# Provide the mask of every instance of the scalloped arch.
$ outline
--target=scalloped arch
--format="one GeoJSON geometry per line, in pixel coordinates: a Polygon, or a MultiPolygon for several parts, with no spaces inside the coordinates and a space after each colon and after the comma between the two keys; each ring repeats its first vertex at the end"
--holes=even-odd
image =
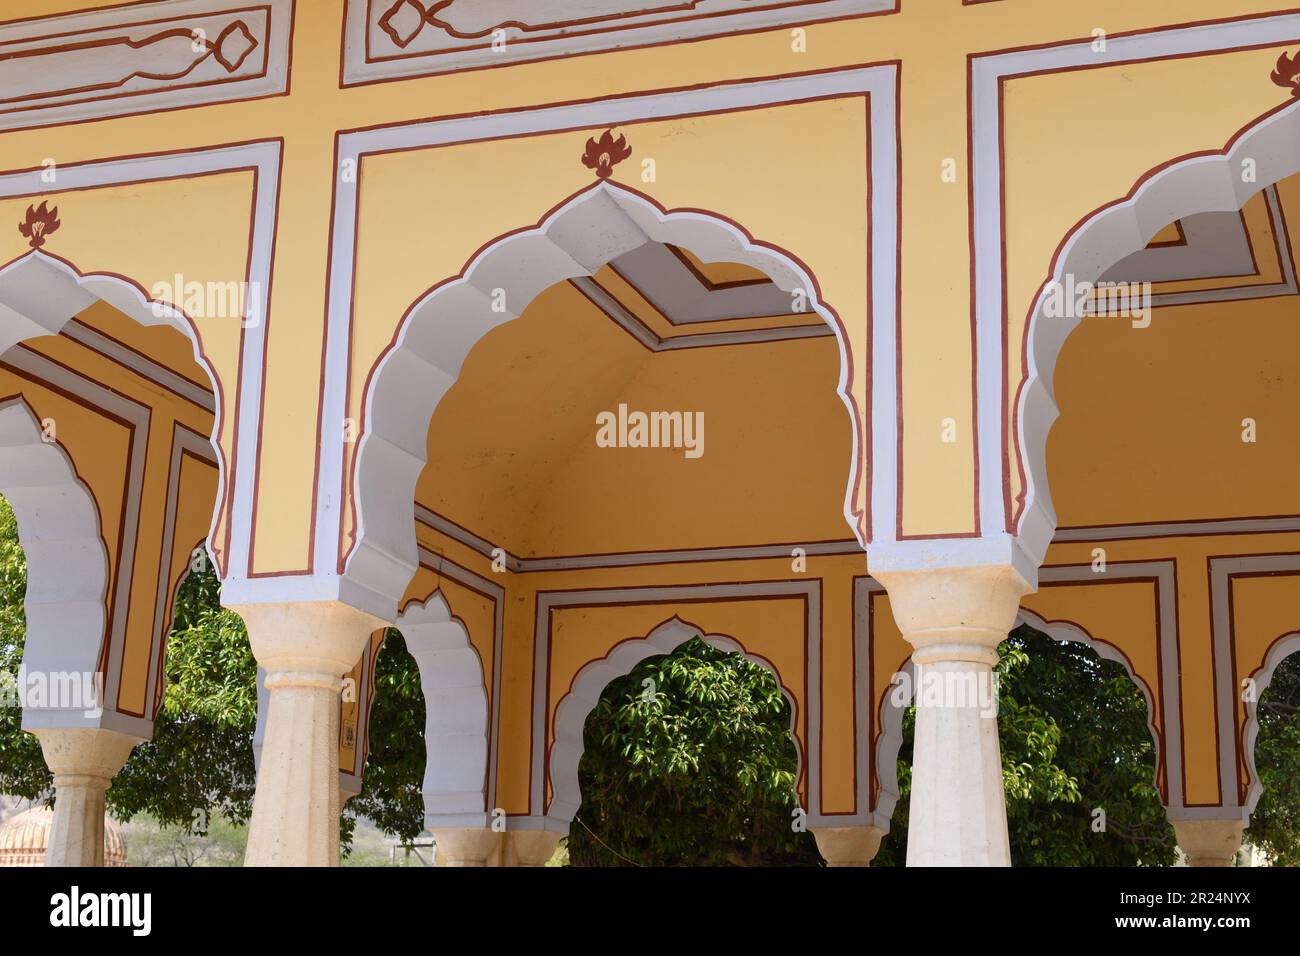
{"type": "Polygon", "coordinates": [[[674,615],[650,631],[645,637],[628,639],[618,643],[604,658],[587,663],[574,677],[570,690],[557,704],[554,719],[554,738],[550,751],[549,768],[553,794],[545,815],[547,829],[568,833],[569,825],[582,803],[578,769],[584,746],[584,728],[588,716],[611,681],[625,675],[646,658],[668,654],[687,641],[698,638],[723,651],[740,654],[771,673],[790,706],[791,728],[790,736],[796,749],[798,764],[796,780],[801,780],[806,770],[804,749],[794,729],[798,724],[798,707],[796,699],[770,661],[748,651],[735,639],[721,634],[710,634],[674,615]]]}
{"type": "MultiPolygon", "coordinates": [[[[28,673],[97,673],[106,630],[109,563],[98,506],[67,452],[57,441],[47,441],[36,414],[21,396],[0,403],[0,490],[14,511],[27,568],[27,585],[24,603],[28,636],[21,665],[28,673]]],[[[83,710],[23,708],[23,727],[68,726],[98,726],[98,718],[83,710]]]]}
{"type": "Polygon", "coordinates": [[[487,789],[490,742],[489,703],[483,665],[463,621],[454,615],[442,591],[436,591],[423,602],[408,604],[395,623],[418,666],[426,709],[425,735],[426,769],[422,787],[426,826],[450,828],[488,826],[490,809],[487,789]]]}
{"type": "Polygon", "coordinates": [[[1243,751],[1250,782],[1244,805],[1247,814],[1252,814],[1264,790],[1255,762],[1255,750],[1259,729],[1257,710],[1259,701],[1270,684],[1277,668],[1285,658],[1300,651],[1300,631],[1284,635],[1273,642],[1265,656],[1264,663],[1249,676],[1255,683],[1255,692],[1252,699],[1246,702],[1247,715],[1242,727],[1242,739],[1243,751]]]}
{"type": "Polygon", "coordinates": [[[810,307],[834,330],[841,357],[837,392],[850,414],[853,442],[842,512],[854,535],[865,545],[864,512],[855,507],[860,474],[863,419],[852,397],[853,369],[846,332],[836,312],[823,302],[815,278],[799,260],[777,248],[758,241],[733,222],[702,210],[665,210],[637,191],[609,182],[598,182],[568,198],[533,227],[507,234],[481,249],[458,275],[434,286],[409,308],[392,343],[373,367],[364,398],[363,426],[353,466],[352,489],[355,540],[343,567],[347,583],[395,607],[417,567],[413,494],[426,461],[428,428],[438,404],[457,379],[464,360],[475,344],[492,329],[518,317],[537,295],[557,282],[593,274],[615,257],[652,241],[687,248],[706,262],[735,261],[765,272],[782,291],[804,290],[810,307]]]}
{"type": "Polygon", "coordinates": [[[166,325],[182,333],[189,340],[194,358],[212,385],[216,408],[210,440],[218,466],[218,491],[205,544],[219,572],[225,569],[212,547],[212,538],[228,499],[227,464],[219,440],[224,418],[224,399],[220,380],[205,353],[200,335],[192,319],[171,303],[150,299],[141,285],[126,277],[105,273],[83,273],[70,261],[36,249],[0,268],[0,354],[28,338],[58,334],[70,320],[98,301],[103,301],[142,326],[166,325]]]}
{"type": "Polygon", "coordinates": [[[1112,264],[1144,247],[1159,230],[1178,219],[1201,213],[1239,210],[1255,193],[1300,171],[1300,102],[1292,101],[1252,122],[1236,134],[1221,150],[1188,155],[1155,168],[1140,178],[1126,197],[1104,206],[1081,221],[1062,242],[1053,259],[1049,275],[1040,288],[1026,326],[1024,349],[1025,375],[1018,392],[1015,421],[1017,448],[1023,474],[1023,508],[1016,523],[1016,536],[1036,564],[1041,564],[1058,524],[1047,477],[1046,446],[1049,433],[1060,413],[1054,398],[1054,374],[1063,344],[1080,321],[1078,317],[1050,318],[1045,315],[1046,295],[1051,285],[1073,275],[1075,282],[1094,281],[1112,264]],[[1253,170],[1253,179],[1242,176],[1245,168],[1253,170]]]}

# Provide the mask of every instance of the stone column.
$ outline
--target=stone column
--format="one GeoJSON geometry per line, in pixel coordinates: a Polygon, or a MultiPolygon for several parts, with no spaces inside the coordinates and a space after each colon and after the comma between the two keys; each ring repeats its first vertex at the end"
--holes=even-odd
{"type": "Polygon", "coordinates": [[[339,602],[320,602],[236,607],[246,623],[254,656],[266,673],[267,717],[245,861],[249,866],[336,866],[339,862],[339,702],[343,676],[352,670],[372,632],[386,624],[382,621],[339,602]]]}
{"type": "Polygon", "coordinates": [[[436,843],[436,861],[438,866],[455,867],[483,867],[500,865],[501,834],[487,827],[477,828],[451,828],[430,830],[436,843]]]}
{"type": "Polygon", "coordinates": [[[52,729],[41,728],[31,731],[39,738],[46,763],[54,776],[55,796],[54,817],[46,851],[46,866],[104,866],[105,795],[114,775],[121,769],[139,738],[96,728],[52,729]]]}
{"type": "Polygon", "coordinates": [[[1179,846],[1186,857],[1188,866],[1195,867],[1225,867],[1234,865],[1236,855],[1241,845],[1245,822],[1240,820],[1177,820],[1172,822],[1179,846]]]}
{"type": "Polygon", "coordinates": [[[542,830],[514,830],[506,832],[502,855],[503,865],[510,867],[544,867],[553,856],[563,835],[557,832],[542,830]]]}
{"type": "Polygon", "coordinates": [[[992,566],[876,574],[888,592],[893,614],[904,636],[912,646],[914,700],[917,704],[907,856],[908,866],[1008,866],[1010,859],[992,669],[998,660],[997,647],[1014,624],[1021,596],[1031,588],[1013,568],[992,566]]]}
{"type": "Polygon", "coordinates": [[[852,826],[848,827],[815,827],[811,828],[822,856],[829,867],[867,867],[878,851],[886,831],[874,826],[852,826]]]}

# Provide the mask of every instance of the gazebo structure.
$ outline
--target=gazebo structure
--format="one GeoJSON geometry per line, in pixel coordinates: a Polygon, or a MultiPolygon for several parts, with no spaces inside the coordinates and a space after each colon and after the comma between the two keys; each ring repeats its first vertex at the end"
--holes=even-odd
{"type": "MultiPolygon", "coordinates": [[[[609,679],[696,636],[768,666],[791,701],[801,805],[829,863],[865,864],[890,824],[903,705],[919,696],[907,858],[912,865],[1009,863],[996,722],[986,695],[998,644],[1018,620],[1122,662],[1147,697],[1159,759],[1155,783],[1192,861],[1228,862],[1261,789],[1253,764],[1256,702],[1281,658],[1300,648],[1300,290],[1287,222],[1300,220],[1300,14],[1246,0],[764,0],[634,4],[623,0],[173,0],[88,6],[87,0],[8,0],[0,31],[0,490],[16,511],[29,570],[25,669],[73,689],[102,683],[102,709],[65,693],[25,708],[54,774],[65,834],[92,828],[107,785],[158,713],[172,596],[192,563],[212,560],[264,673],[250,864],[335,864],[340,801],[360,787],[373,661],[386,626],[399,627],[419,664],[427,703],[426,821],[447,861],[533,863],[548,857],[578,807],[583,721],[609,679]],[[345,678],[364,692],[340,703],[345,678]]],[[[97,863],[90,843],[54,837],[50,863],[97,863]]]]}

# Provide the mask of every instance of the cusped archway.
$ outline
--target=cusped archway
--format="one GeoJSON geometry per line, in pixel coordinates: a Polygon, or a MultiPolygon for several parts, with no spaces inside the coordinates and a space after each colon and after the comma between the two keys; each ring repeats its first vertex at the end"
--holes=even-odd
{"type": "Polygon", "coordinates": [[[140,284],[124,276],[97,272],[82,272],[74,263],[36,248],[29,253],[0,267],[0,355],[24,340],[49,335],[58,335],[75,317],[101,301],[141,326],[164,326],[180,332],[190,344],[193,359],[208,380],[214,397],[214,418],[210,441],[218,470],[217,497],[213,509],[207,545],[217,567],[224,570],[223,556],[212,540],[228,501],[228,464],[220,443],[226,404],[221,381],[208,356],[196,323],[176,304],[151,297],[140,284]]]}
{"type": "Polygon", "coordinates": [[[491,330],[520,316],[535,297],[558,282],[593,275],[611,261],[653,242],[686,250],[704,262],[732,262],[760,271],[801,310],[819,315],[837,338],[841,365],[836,390],[850,416],[853,437],[851,460],[845,463],[844,517],[859,542],[864,542],[864,512],[858,500],[863,418],[853,399],[853,370],[844,327],[834,310],[822,300],[816,279],[798,259],[753,237],[727,218],[696,209],[667,210],[637,191],[608,182],[598,182],[564,201],[536,225],[498,238],[475,255],[460,274],[433,287],[408,310],[393,341],[373,369],[366,387],[363,418],[352,476],[354,539],[342,569],[348,586],[382,596],[395,608],[417,565],[414,531],[414,500],[417,483],[426,463],[429,426],[436,408],[457,379],[469,351],[491,330]]]}
{"type": "Polygon", "coordinates": [[[38,248],[0,267],[0,351],[14,376],[17,403],[6,405],[6,452],[0,465],[10,482],[2,489],[14,506],[29,570],[28,613],[23,666],[28,673],[98,675],[101,691],[99,713],[42,708],[23,713],[25,725],[56,727],[97,726],[147,738],[164,689],[163,654],[178,569],[192,560],[193,542],[201,536],[218,571],[223,570],[223,550],[213,538],[228,500],[227,463],[219,442],[223,414],[222,387],[194,322],[175,304],[151,297],[139,283],[120,275],[81,270],[75,263],[38,248]],[[124,471],[119,486],[103,474],[95,454],[99,431],[91,422],[122,426],[124,471]],[[88,417],[71,432],[52,418],[39,422],[37,393],[84,410],[88,417]],[[114,338],[134,326],[171,329],[182,336],[153,356],[130,337],[114,338]],[[146,547],[158,549],[158,585],[139,589],[135,570],[146,547]],[[206,479],[182,476],[186,460],[199,462],[206,479]],[[183,415],[165,411],[172,398],[187,409],[183,415]],[[132,613],[132,594],[151,604],[132,613]],[[122,501],[105,511],[104,491],[122,501]],[[128,703],[121,699],[128,669],[131,677],[128,703]],[[77,476],[74,459],[85,469],[86,481],[77,476]],[[62,455],[67,467],[62,473],[53,455],[62,455]],[[162,519],[154,522],[147,514],[157,507],[162,519]],[[137,648],[128,667],[126,647],[137,648]],[[134,641],[142,627],[146,643],[134,641]]]}
{"type": "Polygon", "coordinates": [[[737,640],[725,635],[708,633],[698,626],[674,616],[654,628],[643,637],[627,639],[614,646],[604,658],[588,663],[575,676],[569,691],[556,706],[553,723],[553,741],[549,750],[549,777],[552,792],[545,813],[546,829],[565,833],[582,804],[579,767],[584,748],[584,728],[588,717],[610,681],[627,674],[646,658],[669,654],[688,641],[698,639],[722,651],[739,654],[771,673],[790,708],[791,734],[798,762],[795,780],[802,780],[806,769],[804,749],[794,729],[799,726],[797,699],[770,660],[749,651],[737,640]]]}
{"type": "MultiPolygon", "coordinates": [[[[96,501],[64,448],[50,437],[27,402],[20,396],[0,400],[0,492],[13,509],[26,562],[27,578],[24,606],[28,634],[58,636],[59,640],[26,640],[22,667],[25,674],[94,675],[98,670],[106,631],[109,560],[96,501]]],[[[39,706],[40,701],[24,700],[24,727],[99,726],[104,709],[102,687],[89,689],[94,699],[81,701],[89,706],[72,708],[39,706]]]]}
{"type": "Polygon", "coordinates": [[[1158,232],[1171,224],[1204,213],[1235,212],[1260,191],[1300,172],[1300,104],[1292,100],[1246,125],[1222,149],[1195,153],[1169,160],[1142,176],[1125,197],[1101,207],[1080,221],[1060,243],[1028,316],[1024,334],[1022,380],[1016,396],[1014,422],[1022,491],[1013,526],[1022,547],[1037,565],[1041,564],[1058,525],[1048,480],[1047,447],[1049,434],[1060,414],[1053,382],[1062,348],[1084,317],[1071,310],[1052,309],[1053,291],[1097,282],[1116,263],[1146,248],[1158,232]]]}

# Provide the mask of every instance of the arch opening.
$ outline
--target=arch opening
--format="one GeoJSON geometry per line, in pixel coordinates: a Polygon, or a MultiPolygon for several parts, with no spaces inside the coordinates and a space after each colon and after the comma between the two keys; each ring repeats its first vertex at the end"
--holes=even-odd
{"type": "MultiPolygon", "coordinates": [[[[205,377],[211,397],[212,429],[207,438],[218,469],[217,493],[205,545],[219,572],[225,572],[224,552],[214,537],[231,494],[229,470],[220,442],[225,413],[225,399],[221,381],[207,355],[197,324],[176,304],[151,297],[140,284],[126,277],[108,273],[84,272],[67,260],[37,248],[0,268],[0,355],[26,340],[65,332],[79,315],[101,302],[142,327],[164,326],[182,334],[189,345],[192,358],[205,377]]],[[[252,298],[243,304],[244,316],[252,315],[252,298]]]]}
{"type": "Polygon", "coordinates": [[[6,406],[6,453],[3,468],[14,473],[9,492],[17,511],[31,581],[24,665],[30,672],[99,674],[102,710],[91,719],[44,708],[24,715],[24,726],[96,726],[147,739],[162,699],[164,646],[177,589],[176,563],[201,553],[220,573],[224,549],[214,539],[228,497],[226,462],[219,443],[223,412],[221,385],[192,320],[172,303],[152,299],[135,281],[115,274],[84,272],[68,260],[36,248],[0,268],[0,349],[24,410],[6,406]],[[98,440],[90,424],[103,419],[124,435],[124,476],[116,487],[105,472],[91,482],[78,479],[85,501],[75,501],[67,483],[50,479],[50,492],[63,495],[53,503],[28,507],[25,500],[41,491],[33,482],[52,462],[40,449],[74,447],[92,477],[104,469],[87,450],[98,440]],[[148,662],[133,661],[129,704],[122,701],[129,627],[144,627],[150,625],[148,662]],[[59,415],[38,421],[36,391],[78,413],[73,428],[59,415]],[[159,553],[157,583],[137,576],[138,562],[152,551],[159,553]],[[171,455],[149,454],[155,431],[170,431],[171,455]],[[158,540],[140,537],[154,527],[148,512],[157,506],[164,511],[158,540]],[[37,511],[61,525],[53,532],[31,527],[37,511]],[[147,500],[143,493],[159,481],[166,489],[166,501],[147,500]],[[199,537],[202,520],[202,549],[176,550],[199,537]],[[148,612],[129,613],[133,604],[149,600],[148,612]],[[196,479],[191,463],[200,462],[208,477],[196,479]],[[105,505],[99,500],[106,492],[122,502],[105,505]]]}
{"type": "Polygon", "coordinates": [[[545,829],[567,834],[583,803],[579,770],[585,748],[585,733],[589,717],[612,682],[631,673],[643,661],[671,654],[694,639],[727,654],[737,654],[770,673],[788,708],[790,723],[789,736],[795,751],[794,790],[799,790],[807,771],[804,749],[796,731],[799,724],[797,701],[770,660],[749,651],[738,641],[726,635],[708,633],[699,627],[674,616],[654,628],[644,637],[627,639],[614,646],[603,658],[587,663],[575,676],[568,692],[556,705],[547,762],[551,796],[545,807],[545,829]]]}
{"type": "Polygon", "coordinates": [[[352,542],[339,569],[357,599],[382,597],[385,605],[396,606],[417,565],[414,529],[416,487],[426,464],[430,422],[443,398],[459,378],[469,352],[490,330],[516,319],[540,294],[559,283],[588,279],[614,260],[622,261],[651,245],[680,249],[701,263],[733,263],[760,273],[775,291],[822,320],[836,340],[840,357],[836,393],[848,413],[852,432],[852,447],[841,511],[859,545],[865,541],[865,513],[858,500],[862,419],[852,397],[853,371],[844,328],[836,313],[822,301],[815,277],[793,256],[755,240],[738,225],[701,210],[666,210],[634,190],[603,181],[579,192],[548,214],[537,226],[502,236],[475,255],[460,274],[433,287],[408,310],[391,345],[373,368],[363,399],[363,421],[352,470],[352,542]]]}

